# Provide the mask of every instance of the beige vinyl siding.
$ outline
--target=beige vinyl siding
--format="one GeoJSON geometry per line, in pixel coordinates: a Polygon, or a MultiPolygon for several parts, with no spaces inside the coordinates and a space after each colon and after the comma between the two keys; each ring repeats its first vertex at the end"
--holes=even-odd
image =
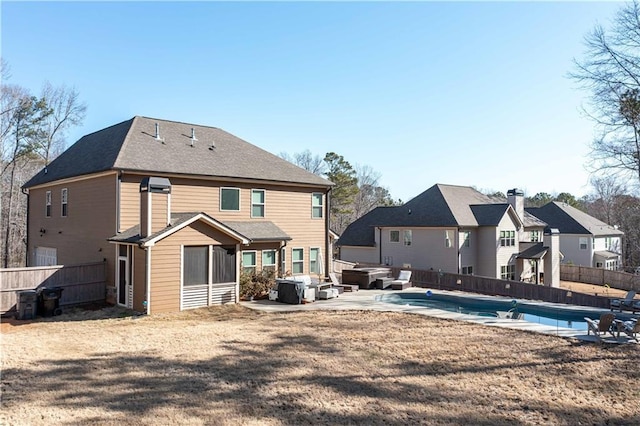
{"type": "Polygon", "coordinates": [[[151,250],[152,255],[151,262],[151,280],[150,313],[174,312],[180,310],[180,287],[182,278],[181,261],[181,246],[210,245],[236,245],[236,241],[208,225],[201,222],[196,222],[180,230],[157,243],[151,250]]]}
{"type": "MultiPolygon", "coordinates": [[[[256,188],[256,184],[234,183],[169,177],[172,185],[171,200],[171,209],[173,213],[186,212],[204,212],[219,221],[271,221],[293,239],[287,242],[287,269],[291,269],[291,247],[305,248],[305,273],[308,273],[308,256],[310,247],[321,247],[323,259],[326,259],[325,246],[325,220],[312,219],[312,193],[318,192],[318,188],[302,188],[277,185],[260,185],[260,189],[265,189],[265,218],[251,218],[251,190],[256,188]],[[240,211],[220,211],[220,186],[240,188],[240,211]]],[[[125,230],[139,223],[139,182],[143,176],[125,175],[121,185],[121,229],[125,230]]],[[[326,203],[326,196],[322,202],[326,203]]]]}
{"type": "Polygon", "coordinates": [[[54,184],[31,189],[29,193],[28,256],[29,266],[34,263],[35,248],[40,246],[57,248],[57,260],[59,264],[79,264],[107,260],[107,283],[114,286],[115,254],[114,246],[107,242],[107,238],[113,236],[116,231],[116,200],[117,176],[116,173],[57,185],[54,184]],[[68,217],[61,217],[61,188],[68,188],[68,217]],[[45,217],[45,191],[51,191],[52,199],[51,217],[45,217]],[[41,234],[41,229],[46,231],[41,234]]]}
{"type": "Polygon", "coordinates": [[[134,288],[133,307],[134,310],[145,313],[146,311],[143,303],[146,299],[146,252],[142,249],[138,247],[133,247],[133,259],[132,263],[133,267],[133,284],[134,288]]]}
{"type": "Polygon", "coordinates": [[[160,193],[152,193],[152,234],[164,228],[168,225],[169,221],[168,214],[167,216],[168,210],[169,198],[168,194],[160,193]]]}

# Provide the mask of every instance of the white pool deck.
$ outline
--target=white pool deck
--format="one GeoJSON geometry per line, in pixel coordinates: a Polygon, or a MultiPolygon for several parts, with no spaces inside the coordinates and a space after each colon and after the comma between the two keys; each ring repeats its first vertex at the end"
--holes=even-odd
{"type": "MultiPolygon", "coordinates": [[[[476,316],[423,307],[394,304],[377,301],[376,296],[385,294],[400,293],[409,293],[424,294],[428,289],[414,287],[402,291],[380,290],[362,290],[355,292],[345,292],[337,298],[326,300],[320,300],[310,303],[295,305],[266,300],[260,300],[241,302],[242,305],[248,308],[265,312],[292,312],[322,310],[332,310],[336,311],[349,310],[365,310],[387,312],[401,312],[422,315],[444,319],[460,320],[490,326],[522,330],[586,341],[605,343],[639,343],[622,332],[618,339],[608,334],[600,339],[593,335],[588,335],[586,330],[580,330],[551,326],[518,320],[476,316]]],[[[476,299],[496,299],[496,297],[460,292],[452,292],[436,290],[430,290],[434,293],[446,293],[469,297],[476,299]]],[[[566,305],[526,300],[527,303],[551,306],[568,309],[572,308],[566,305]]],[[[573,306],[585,311],[592,310],[597,316],[609,310],[573,306]]],[[[512,300],[509,298],[500,298],[504,300],[512,300]]]]}

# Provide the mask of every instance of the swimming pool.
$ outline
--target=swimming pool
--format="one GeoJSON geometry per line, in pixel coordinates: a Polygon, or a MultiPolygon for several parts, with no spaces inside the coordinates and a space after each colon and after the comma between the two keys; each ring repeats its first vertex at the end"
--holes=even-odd
{"type": "Polygon", "coordinates": [[[411,292],[378,295],[377,300],[381,302],[437,309],[482,317],[507,318],[512,318],[554,327],[569,328],[577,330],[587,330],[587,325],[584,318],[598,319],[604,310],[574,306],[563,305],[559,307],[551,304],[543,304],[522,300],[512,300],[504,298],[496,298],[485,296],[474,297],[425,291],[421,293],[411,292]]]}

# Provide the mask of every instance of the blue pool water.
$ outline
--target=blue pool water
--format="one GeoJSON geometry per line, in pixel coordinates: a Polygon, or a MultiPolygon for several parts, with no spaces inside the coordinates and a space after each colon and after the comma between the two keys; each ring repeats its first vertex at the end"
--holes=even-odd
{"type": "Polygon", "coordinates": [[[528,303],[523,301],[500,299],[489,299],[485,298],[479,299],[454,295],[426,292],[424,293],[397,293],[378,296],[380,301],[390,303],[438,309],[465,314],[487,317],[509,317],[515,312],[518,319],[555,327],[569,328],[579,330],[587,330],[587,325],[584,317],[595,319],[599,318],[601,312],[575,307],[569,308],[558,308],[553,306],[528,303]]]}

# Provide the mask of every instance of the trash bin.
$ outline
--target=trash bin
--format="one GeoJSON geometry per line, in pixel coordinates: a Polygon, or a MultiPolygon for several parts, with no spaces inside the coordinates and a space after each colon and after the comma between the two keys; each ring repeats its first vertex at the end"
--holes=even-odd
{"type": "Polygon", "coordinates": [[[22,291],[16,291],[17,301],[16,306],[17,312],[16,319],[21,320],[34,319],[37,313],[37,292],[34,290],[26,290],[22,291]]]}
{"type": "Polygon", "coordinates": [[[41,316],[47,317],[59,315],[63,312],[59,306],[59,304],[62,292],[64,289],[60,287],[51,287],[47,288],[43,288],[39,290],[39,305],[38,310],[41,316]]]}

